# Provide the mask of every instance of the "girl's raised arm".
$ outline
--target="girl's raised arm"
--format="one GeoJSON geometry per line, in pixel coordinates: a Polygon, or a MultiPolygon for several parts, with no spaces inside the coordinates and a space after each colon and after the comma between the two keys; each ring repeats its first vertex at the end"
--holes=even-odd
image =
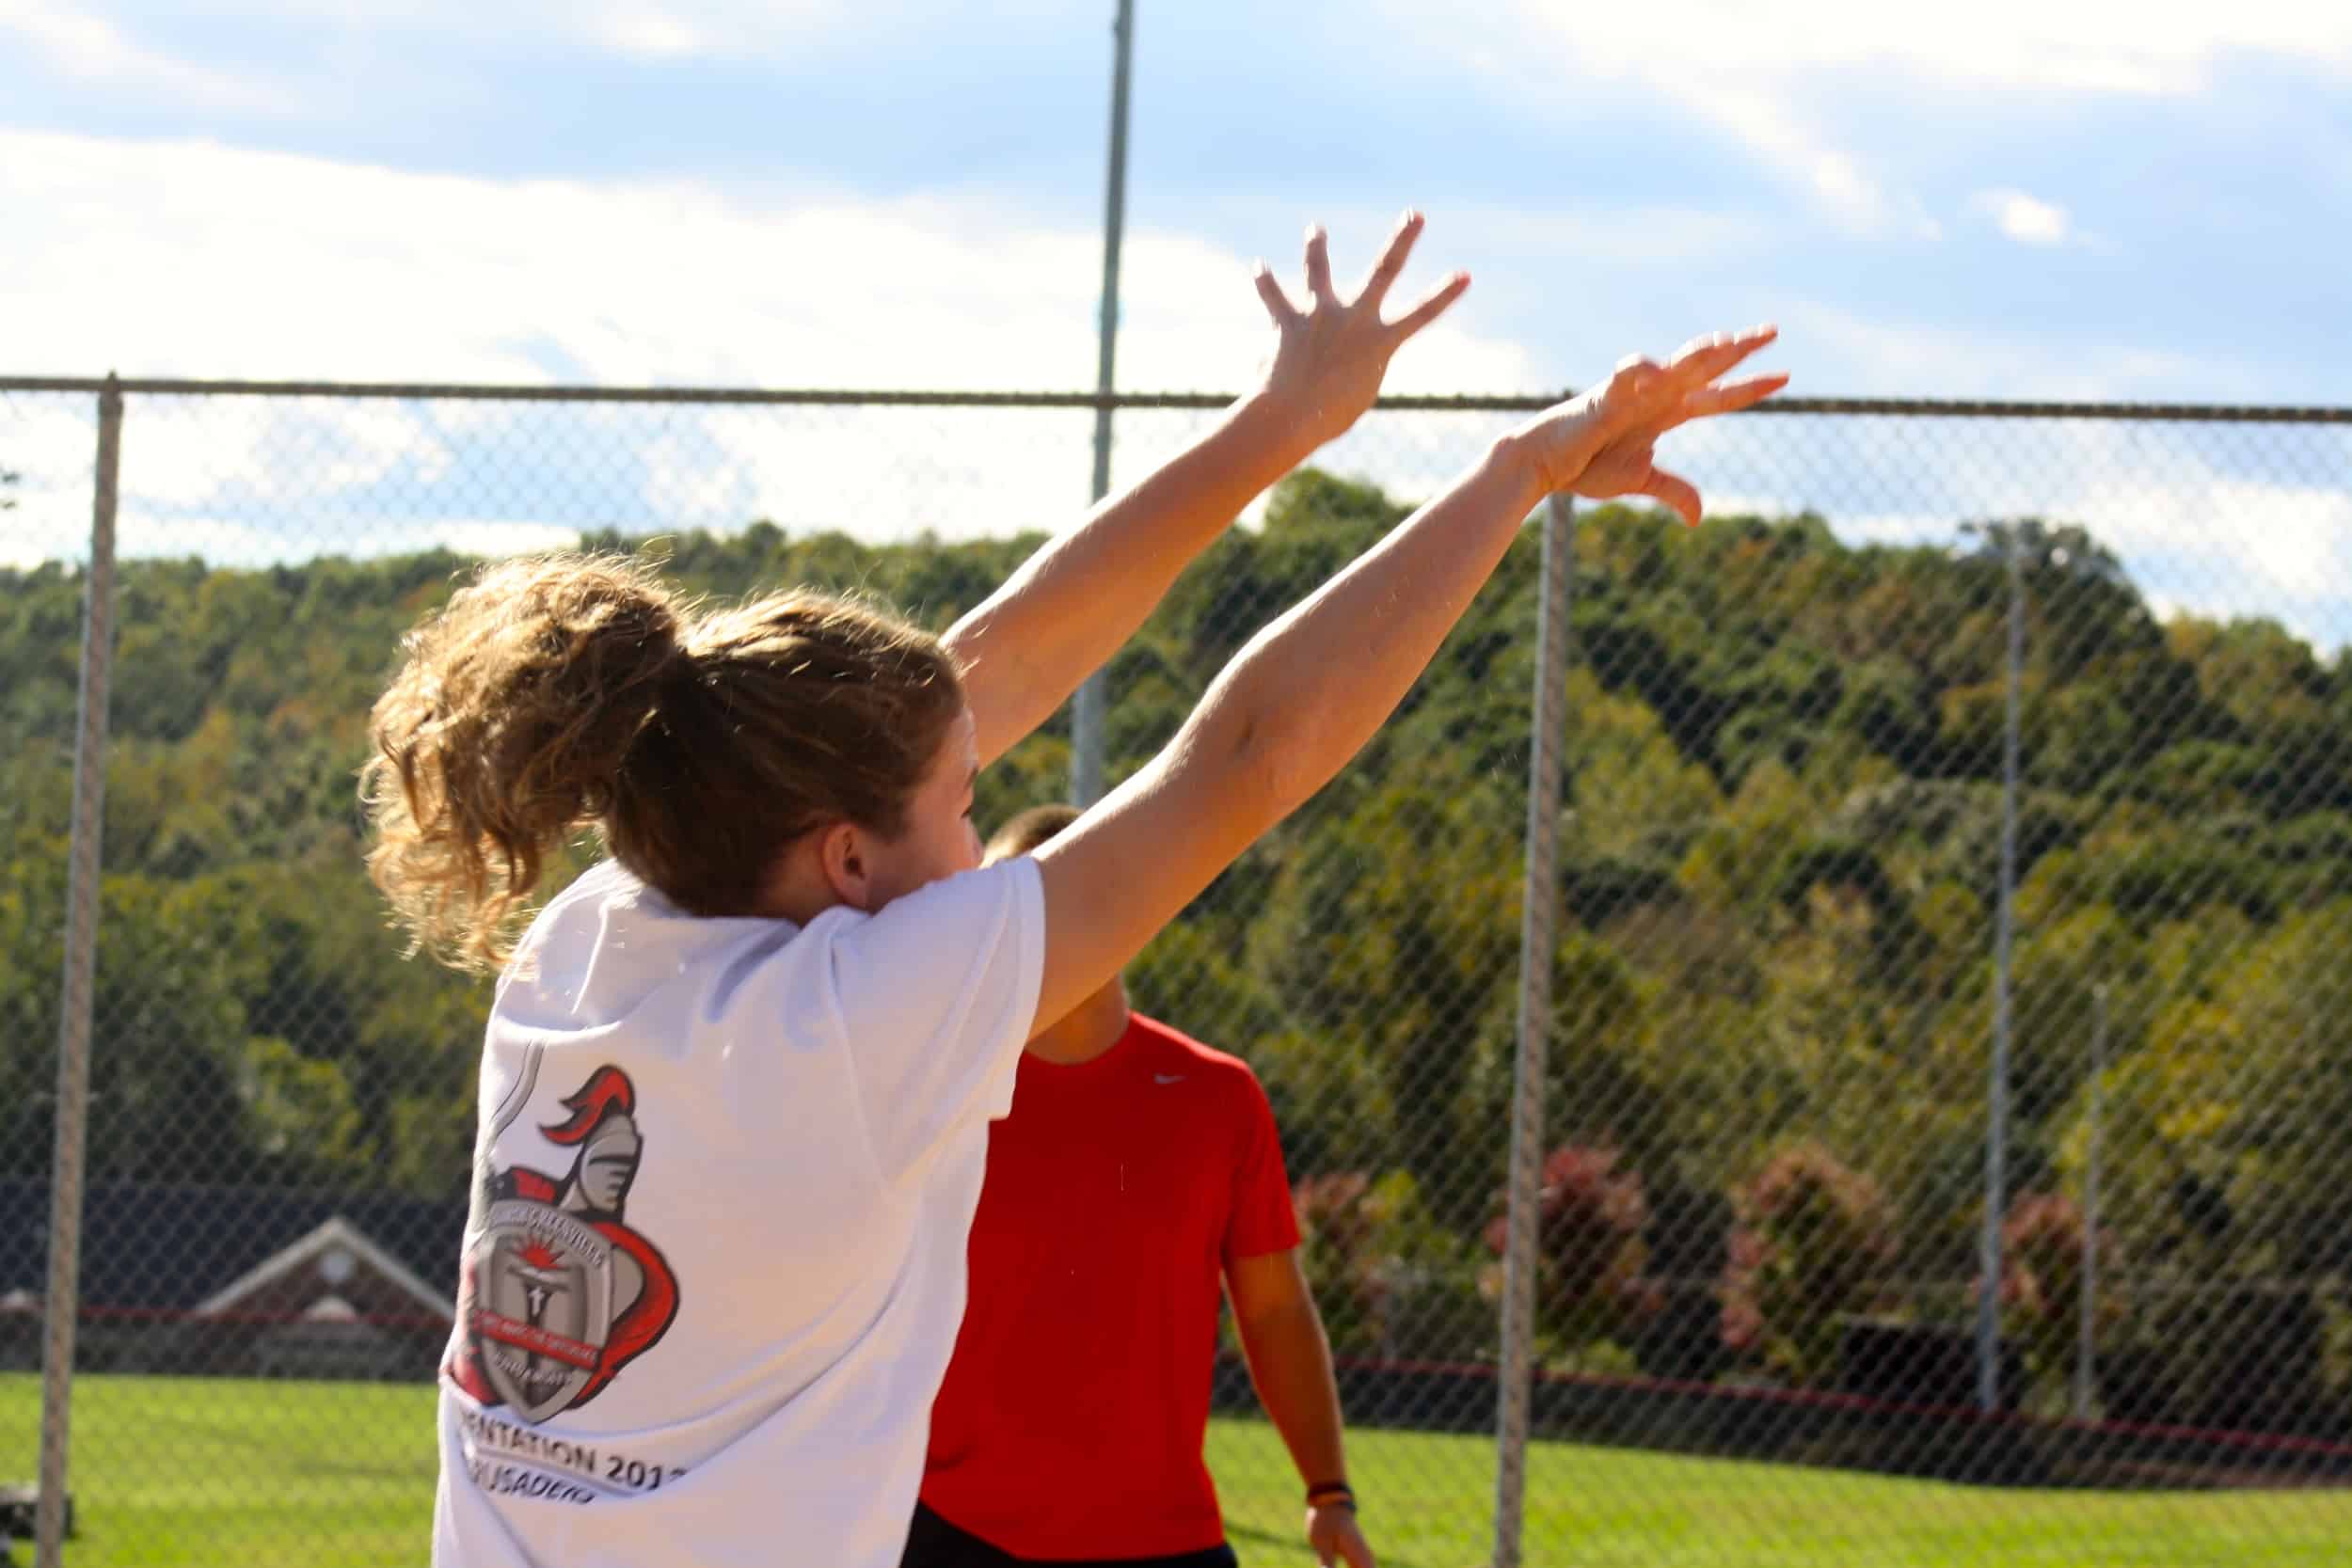
{"type": "Polygon", "coordinates": [[[1311,229],[1306,245],[1307,306],[1296,307],[1262,264],[1258,289],[1278,331],[1278,346],[1261,387],[1237,402],[1206,436],[1133,488],[1104,500],[1073,531],[1049,543],[942,639],[961,666],[984,766],[1040,725],[1142,625],[1186,564],[1225,530],[1253,498],[1353,423],[1375,400],[1392,354],[1460,296],[1469,279],[1458,273],[1396,321],[1382,320],[1381,309],[1423,225],[1420,214],[1407,213],[1353,300],[1343,300],[1332,287],[1325,233],[1311,229]]]}
{"type": "Polygon", "coordinates": [[[1692,419],[1751,406],[1786,384],[1781,374],[1719,387],[1716,379],[1772,341],[1770,327],[1695,341],[1666,364],[1628,359],[1603,387],[1558,406],[1504,436],[1448,491],[1255,638],[1217,679],[1168,749],[1038,854],[1046,897],[1047,941],[1038,1023],[1056,1021],[1105,982],[1256,838],[1320,789],[1368,740],[1410,689],[1544,496],[1567,489],[1592,497],[1640,493],[1661,499],[1695,525],[1700,498],[1689,482],[1654,466],[1652,445],[1665,431],[1692,419]]]}

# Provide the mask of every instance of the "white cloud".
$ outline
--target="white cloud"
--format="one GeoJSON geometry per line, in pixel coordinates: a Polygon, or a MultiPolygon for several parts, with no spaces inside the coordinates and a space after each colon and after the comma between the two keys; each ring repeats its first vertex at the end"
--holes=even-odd
{"type": "Polygon", "coordinates": [[[1963,521],[2027,517],[2082,526],[2117,556],[2153,608],[2220,619],[2269,616],[2325,651],[2352,646],[2352,491],[2287,476],[2343,472],[2352,443],[2340,427],[2282,425],[2257,427],[2133,421],[1768,416],[1723,422],[1692,432],[1669,462],[1703,484],[1713,511],[1820,511],[1839,536],[1850,541],[1944,546],[1956,543],[1963,521]]]}
{"type": "Polygon", "coordinates": [[[96,422],[92,398],[0,393],[0,467],[18,473],[21,482],[8,492],[17,506],[0,513],[0,565],[25,567],[42,561],[86,559],[91,524],[89,489],[93,467],[96,422]]]}
{"type": "MultiPolygon", "coordinates": [[[[1756,157],[1807,195],[1822,214],[1850,232],[1879,236],[1907,230],[1917,237],[1933,238],[1932,226],[1915,199],[1891,194],[1863,158],[1829,144],[1799,100],[1772,89],[1769,84],[1726,73],[1703,93],[1692,92],[1677,72],[1673,80],[1654,80],[1637,70],[1642,85],[1685,100],[1683,106],[1714,122],[1756,157]]],[[[1613,64],[1602,69],[1611,75],[1629,68],[1613,64]]]]}
{"type": "MultiPolygon", "coordinates": [[[[580,540],[579,529],[530,519],[456,517],[434,519],[393,536],[369,518],[321,517],[317,547],[299,554],[337,554],[358,558],[439,546],[467,554],[500,555],[576,547],[580,540]]],[[[251,567],[287,560],[286,537],[242,516],[158,515],[135,507],[123,513],[119,525],[119,547],[124,555],[199,556],[212,564],[251,567]]]]}
{"type": "Polygon", "coordinates": [[[2015,189],[1996,189],[1979,192],[1972,202],[1976,209],[1989,215],[2006,237],[2021,244],[2041,246],[2063,245],[2073,234],[2070,216],[2066,209],[2015,189]]]}
{"type": "MultiPolygon", "coordinates": [[[[541,382],[550,361],[593,383],[1071,388],[1092,380],[1099,241],[1089,229],[1038,225],[977,201],[935,198],[759,206],[688,183],[518,182],[421,175],[195,143],[123,143],[0,130],[0,206],[40,220],[0,227],[0,271],[24,301],[6,350],[13,371],[541,382]]],[[[137,398],[125,429],[125,548],[254,560],[447,544],[528,548],[608,526],[633,532],[735,526],[764,514],[798,533],[831,527],[874,537],[999,534],[1064,525],[1085,507],[1091,417],[1085,410],[713,408],[137,398]]],[[[2210,613],[2274,613],[2328,647],[2352,641],[2352,499],[2323,483],[2265,483],[2264,475],[2340,473],[2348,454],[2324,432],[2267,431],[2242,451],[2211,447],[2167,427],[1756,419],[1677,435],[1665,455],[1724,508],[1822,509],[1843,531],[1899,526],[1942,539],[1965,517],[2029,514],[2085,523],[2120,548],[2145,587],[2210,613]]],[[[2194,379],[2198,368],[2161,350],[2079,354],[2036,341],[1860,317],[1800,299],[1774,312],[1805,358],[1845,364],[1858,392],[2120,396],[2194,379]]],[[[1244,257],[1186,235],[1148,229],[1129,236],[1120,365],[1127,387],[1232,389],[1267,346],[1244,257]]],[[[0,394],[0,456],[26,474],[21,509],[0,517],[0,561],[78,555],[89,521],[90,399],[0,394]]],[[[1425,499],[1514,416],[1374,416],[1322,460],[1425,499]]],[[[1520,344],[1477,333],[1473,300],[1399,359],[1392,389],[1446,391],[1544,386],[1547,367],[1520,344]]],[[[1597,213],[1466,213],[1498,245],[1606,245],[1616,221],[1597,213]]],[[[1135,480],[1215,417],[1173,410],[1120,416],[1115,473],[1135,480]]],[[[1653,229],[1699,256],[1747,244],[1752,220],[1664,211],[1627,224],[1622,252],[1642,255],[1653,229]]]]}
{"type": "MultiPolygon", "coordinates": [[[[1502,251],[1575,259],[1581,261],[1647,267],[1722,259],[1758,249],[1772,239],[1771,226],[1758,214],[1731,209],[1645,204],[1607,210],[1590,205],[1457,206],[1449,202],[1433,219],[1433,245],[1467,252],[1502,251]]],[[[1366,212],[1353,214],[1359,233],[1377,233],[1389,214],[1366,212]]],[[[1331,227],[1342,228],[1336,214],[1331,227]]]]}
{"type": "Polygon", "coordinates": [[[1768,313],[1782,325],[1784,345],[1795,345],[1808,362],[1838,365],[1841,393],[1880,397],[2012,398],[2022,395],[2059,401],[2173,400],[2183,386],[2195,386],[2211,401],[2261,401],[2263,378],[2232,364],[2154,347],[2083,347],[2053,342],[2039,334],[2005,334],[1975,326],[1944,326],[1899,317],[1863,315],[1812,298],[1786,298],[1768,313]]]}
{"type": "Polygon", "coordinates": [[[2132,468],[2113,467],[2084,487],[2083,510],[2106,521],[2103,535],[2129,560],[2137,559],[2141,577],[2163,583],[2167,597],[2202,614],[2272,615],[2325,647],[2352,644],[2352,494],[2339,489],[2187,471],[2182,463],[2161,464],[2153,474],[2144,462],[2132,468]]]}
{"type": "MultiPolygon", "coordinates": [[[[592,383],[1069,389],[1092,384],[1100,241],[1089,228],[1036,226],[990,204],[935,198],[758,207],[694,184],[510,182],[418,174],[191,142],[136,143],[0,130],[0,207],[44,220],[0,228],[0,272],[31,308],[11,323],[8,372],[543,383],[548,362],[592,383]]],[[[219,531],[230,516],[289,553],[362,547],[378,533],[406,537],[444,512],[561,529],[730,527],[765,513],[793,527],[969,535],[1059,526],[1085,508],[1091,416],[1085,411],[709,409],[139,397],[125,425],[125,509],[146,515],[141,547],[259,546],[219,531]],[[160,530],[177,515],[192,544],[166,546],[160,530]]],[[[1123,281],[1122,385],[1229,391],[1248,382],[1271,341],[1242,257],[1194,238],[1147,230],[1130,234],[1123,281]]],[[[53,552],[87,528],[88,400],[0,399],[0,450],[26,472],[26,507],[0,530],[53,552]]],[[[1390,382],[1399,391],[1538,384],[1527,350],[1449,320],[1404,351],[1390,382]]],[[[1211,415],[1124,419],[1116,473],[1137,478],[1159,432],[1181,437],[1211,415]]]]}
{"type": "Polygon", "coordinates": [[[1520,0],[1519,16],[1537,34],[1603,73],[1662,82],[1723,78],[1755,83],[1805,71],[1865,70],[1959,86],[2082,93],[2171,94],[2200,91],[2217,64],[2237,54],[2282,55],[2315,68],[2352,72],[2352,9],[2306,0],[2249,0],[2222,7],[2187,0],[1981,0],[1965,7],[1888,6],[1877,0],[1812,0],[1799,12],[1736,0],[1661,0],[1637,7],[1564,8],[1549,0],[1520,0]]]}
{"type": "Polygon", "coordinates": [[[2202,91],[2223,61],[2250,55],[2290,61],[2301,69],[2352,76],[2352,7],[2317,0],[2251,0],[2222,7],[2185,0],[1982,0],[1965,7],[1889,5],[1881,0],[1811,0],[1800,8],[1733,0],[1660,0],[1624,7],[1564,6],[1556,0],[1518,0],[1516,9],[1466,25],[1459,11],[1409,0],[1386,0],[1387,24],[1549,112],[1581,103],[1588,87],[1622,87],[1717,126],[1848,230],[1933,239],[1938,228],[1915,197],[1895,187],[1869,150],[1843,144],[1819,108],[1865,87],[1899,92],[1905,87],[2058,95],[2182,96],[2202,91]]]}
{"type": "Polygon", "coordinates": [[[1810,162],[1813,192],[1824,204],[1858,226],[1874,226],[1883,220],[1885,199],[1875,182],[1865,173],[1857,160],[1848,153],[1791,146],[1791,150],[1810,162]]]}
{"type": "Polygon", "coordinates": [[[686,55],[698,52],[704,45],[703,36],[690,24],[670,11],[647,6],[629,6],[595,13],[596,28],[594,38],[622,54],[660,58],[686,55]]]}
{"type": "MultiPolygon", "coordinates": [[[[2194,492],[2162,496],[2159,517],[2108,497],[2106,503],[2086,499],[2052,511],[2050,515],[2084,525],[2121,559],[2152,615],[2160,622],[2185,615],[2217,621],[2261,618],[2276,621],[2327,657],[2352,647],[2352,562],[2342,559],[2346,529],[2352,529],[2352,505],[2329,515],[2329,504],[2346,498],[2314,498],[2288,486],[2224,483],[2212,485],[2205,499],[2220,502],[2220,510],[2198,515],[2196,546],[2179,547],[2188,521],[2178,509],[2194,492]],[[2289,518],[2283,553],[2320,556],[2335,551],[2322,577],[2283,579],[2271,567],[2277,547],[2246,550],[2249,531],[2270,528],[2282,516],[2289,518]]],[[[1852,543],[1947,546],[1957,538],[1952,518],[1945,514],[1897,513],[1834,518],[1833,531],[1852,543]]]]}
{"type": "MultiPolygon", "coordinates": [[[[2326,0],[2245,0],[2224,7],[2190,0],[1985,0],[1964,7],[1888,6],[1877,0],[1809,0],[1802,8],[1736,0],[1652,0],[1637,7],[1565,7],[1557,0],[1526,0],[1467,13],[1428,0],[1382,0],[1383,20],[1486,71],[1534,73],[1555,83],[1562,60],[1598,77],[1661,87],[1688,106],[1732,92],[1764,92],[1786,104],[1781,80],[1793,72],[1860,71],[1961,86],[2039,91],[2143,95],[2197,92],[2232,55],[2284,55],[2317,69],[2352,72],[2352,10],[2326,0]]],[[[411,31],[449,39],[557,41],[658,58],[684,54],[742,58],[838,39],[935,34],[973,14],[960,0],[340,0],[330,8],[310,0],[210,0],[208,15],[317,24],[325,12],[342,28],[411,31]]],[[[1107,29],[1108,0],[994,0],[987,13],[996,26],[1039,23],[1107,29]]],[[[163,8],[163,0],[120,0],[66,9],[55,0],[0,0],[0,17],[13,10],[75,17],[103,8],[120,17],[163,8]]]]}
{"type": "Polygon", "coordinates": [[[65,7],[49,0],[0,0],[0,38],[12,36],[46,67],[76,81],[117,84],[179,103],[206,108],[270,112],[288,108],[295,95],[276,85],[209,70],[140,46],[114,23],[84,7],[65,7]]]}
{"type": "MultiPolygon", "coordinates": [[[[339,0],[329,8],[311,0],[211,0],[205,8],[215,20],[242,19],[285,32],[330,26],[354,37],[379,38],[398,33],[429,38],[442,44],[529,44],[583,49],[656,61],[693,56],[741,58],[795,51],[868,29],[942,21],[955,14],[946,0],[339,0]]],[[[183,0],[112,0],[111,8],[130,18],[181,4],[183,0]]],[[[997,11],[1017,4],[1033,8],[1048,0],[998,0],[997,11]]]]}
{"type": "MultiPolygon", "coordinates": [[[[977,199],[830,200],[769,209],[691,183],[505,181],[420,174],[193,142],[137,143],[0,130],[0,204],[43,219],[0,229],[0,262],[17,297],[44,302],[13,321],[8,353],[17,368],[215,375],[543,380],[538,356],[553,352],[592,381],[1065,388],[1092,382],[1100,241],[1089,226],[1040,227],[977,199]]],[[[1145,230],[1128,238],[1120,361],[1126,384],[1231,387],[1247,374],[1269,341],[1243,257],[1183,235],[1145,230]]],[[[1446,323],[1406,350],[1398,369],[1443,387],[1527,383],[1520,349],[1446,323]]]]}

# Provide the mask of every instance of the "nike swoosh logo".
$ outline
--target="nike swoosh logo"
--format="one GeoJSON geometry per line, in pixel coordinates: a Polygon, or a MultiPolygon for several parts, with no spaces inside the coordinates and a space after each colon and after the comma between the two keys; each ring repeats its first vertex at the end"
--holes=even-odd
{"type": "Polygon", "coordinates": [[[1172,1075],[1154,1073],[1154,1083],[1161,1085],[1170,1085],[1184,1081],[1185,1075],[1180,1074],[1172,1075]]]}

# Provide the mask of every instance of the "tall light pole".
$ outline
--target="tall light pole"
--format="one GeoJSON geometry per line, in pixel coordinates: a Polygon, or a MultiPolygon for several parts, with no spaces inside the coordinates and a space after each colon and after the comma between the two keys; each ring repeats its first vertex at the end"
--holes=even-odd
{"type": "MultiPolygon", "coordinates": [[[[1099,504],[1109,489],[1113,412],[1108,400],[1115,387],[1115,353],[1119,315],[1119,277],[1122,236],[1134,13],[1134,0],[1119,0],[1114,25],[1115,56],[1108,148],[1097,390],[1103,400],[1096,406],[1093,446],[1092,499],[1099,504]]],[[[1106,673],[1099,669],[1088,676],[1075,694],[1073,714],[1071,789],[1074,804],[1084,810],[1104,795],[1107,691],[1106,673]]]]}
{"type": "Polygon", "coordinates": [[[2021,524],[2012,522],[2006,527],[2009,607],[1999,881],[1996,925],[1994,1025],[1988,1094],[1988,1128],[1985,1153],[1985,1189],[1977,1335],[1979,1406],[1986,1414],[1996,1411],[2000,1400],[1999,1297],[2002,1277],[2012,1020],[2011,975],[2017,850],[2021,692],[2025,630],[2021,524]]]}

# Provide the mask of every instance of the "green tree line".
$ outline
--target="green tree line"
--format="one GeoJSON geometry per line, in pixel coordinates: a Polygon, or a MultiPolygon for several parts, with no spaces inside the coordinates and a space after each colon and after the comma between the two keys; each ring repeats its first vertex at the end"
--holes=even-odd
{"type": "MultiPolygon", "coordinates": [[[[2269,620],[2157,619],[2111,554],[2078,529],[2026,519],[1955,532],[1948,547],[1850,546],[1820,518],[1716,518],[1693,532],[1607,507],[1578,523],[1548,1123],[1556,1159],[1547,1322],[1561,1358],[1634,1353],[1703,1285],[1711,1343],[1802,1380],[1821,1376],[1820,1323],[1833,1308],[1957,1316],[1974,1286],[1997,882],[2009,548],[2021,552],[2027,602],[2018,849],[2012,1191],[2023,1257],[2052,1257],[2053,1214],[2080,1199],[2093,1135],[2089,1049],[2095,990],[2105,994],[2108,1069],[2099,1086],[2104,1238],[2123,1278],[2330,1278],[2352,1271],[2352,656],[2326,657],[2269,620]],[[1804,1275],[1818,1235],[1871,1266],[1804,1275]]],[[[399,641],[470,564],[433,552],[241,569],[147,559],[121,567],[89,1133],[92,1178],[337,1185],[453,1197],[465,1189],[485,987],[405,956],[362,873],[355,781],[369,711],[399,641]]],[[[1253,1063],[1274,1098],[1339,1339],[1361,1351],[1487,1335],[1512,1065],[1537,572],[1532,535],[1512,555],[1391,726],[1341,779],[1215,885],[1133,972],[1139,1003],[1253,1063]]],[[[48,1163],[81,581],[55,563],[0,577],[0,1173],[38,1180],[48,1163]]],[[[1373,487],[1309,469],[1282,483],[1263,520],[1211,547],[1112,669],[1111,776],[1141,764],[1253,631],[1369,544],[1406,508],[1373,487]]],[[[868,593],[942,626],[1008,574],[1037,539],[881,545],[760,524],[658,541],[677,580],[722,598],[801,581],[868,593]]],[[[982,825],[1065,792],[1070,737],[1057,720],[982,781],[982,825]]],[[[2002,1283],[2019,1321],[2063,1307],[2055,1276],[2002,1283]]],[[[2344,1386],[2352,1335],[2344,1329],[2327,1374],[2344,1386]]]]}

